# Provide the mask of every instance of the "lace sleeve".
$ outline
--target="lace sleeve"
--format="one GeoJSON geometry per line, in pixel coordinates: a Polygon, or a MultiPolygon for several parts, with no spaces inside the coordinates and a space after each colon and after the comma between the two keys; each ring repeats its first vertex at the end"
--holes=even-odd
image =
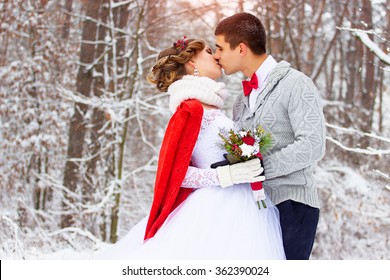
{"type": "Polygon", "coordinates": [[[214,186],[219,186],[220,184],[218,178],[216,169],[202,169],[190,166],[189,166],[188,170],[184,179],[181,187],[186,188],[202,188],[214,186]]]}

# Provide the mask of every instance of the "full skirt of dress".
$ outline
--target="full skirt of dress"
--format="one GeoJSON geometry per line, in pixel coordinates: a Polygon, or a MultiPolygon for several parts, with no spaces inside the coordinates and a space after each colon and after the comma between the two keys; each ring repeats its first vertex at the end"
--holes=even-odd
{"type": "Polygon", "coordinates": [[[285,259],[279,222],[278,210],[267,197],[266,202],[267,207],[259,209],[252,196],[252,191],[249,184],[239,184],[227,188],[215,187],[197,189],[180,205],[172,212],[153,238],[146,241],[143,240],[148,217],[146,217],[132,228],[119,242],[105,249],[98,259],[135,259],[139,260],[146,259],[237,259],[247,260],[260,259],[285,259]]]}

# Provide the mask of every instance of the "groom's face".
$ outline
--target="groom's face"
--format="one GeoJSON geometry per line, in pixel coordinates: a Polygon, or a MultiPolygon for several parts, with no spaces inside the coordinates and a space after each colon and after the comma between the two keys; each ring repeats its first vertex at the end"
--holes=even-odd
{"type": "Polygon", "coordinates": [[[214,56],[214,57],[219,63],[224,70],[225,74],[228,75],[241,71],[240,67],[241,63],[240,54],[241,54],[239,46],[238,45],[235,49],[231,49],[231,47],[229,43],[225,41],[225,36],[223,35],[217,35],[216,38],[216,50],[214,56]]]}

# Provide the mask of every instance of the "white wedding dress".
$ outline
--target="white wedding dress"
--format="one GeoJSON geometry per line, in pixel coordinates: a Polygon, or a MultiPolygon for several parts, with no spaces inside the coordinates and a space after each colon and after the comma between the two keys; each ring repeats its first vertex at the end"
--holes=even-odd
{"type": "Polygon", "coordinates": [[[229,129],[233,127],[233,121],[226,116],[219,110],[204,110],[201,128],[191,161],[191,166],[181,187],[197,188],[187,199],[172,212],[154,237],[145,242],[143,240],[148,216],[132,228],[128,234],[115,244],[107,248],[98,258],[103,259],[244,259],[285,259],[282,241],[278,210],[267,197],[266,203],[267,209],[259,209],[252,196],[251,188],[249,184],[234,185],[223,189],[218,185],[218,180],[215,169],[210,169],[211,164],[224,159],[223,155],[224,151],[220,149],[217,143],[221,141],[218,135],[219,128],[223,127],[229,129]]]}

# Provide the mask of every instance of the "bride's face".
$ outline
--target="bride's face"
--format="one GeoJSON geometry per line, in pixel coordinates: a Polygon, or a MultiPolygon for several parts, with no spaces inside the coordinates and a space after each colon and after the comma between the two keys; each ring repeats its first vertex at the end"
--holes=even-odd
{"type": "Polygon", "coordinates": [[[214,58],[213,53],[210,47],[206,46],[204,49],[195,56],[194,56],[192,60],[193,60],[198,68],[199,72],[199,76],[203,76],[208,77],[214,80],[215,80],[221,77],[222,73],[221,67],[218,63],[214,58]]]}

